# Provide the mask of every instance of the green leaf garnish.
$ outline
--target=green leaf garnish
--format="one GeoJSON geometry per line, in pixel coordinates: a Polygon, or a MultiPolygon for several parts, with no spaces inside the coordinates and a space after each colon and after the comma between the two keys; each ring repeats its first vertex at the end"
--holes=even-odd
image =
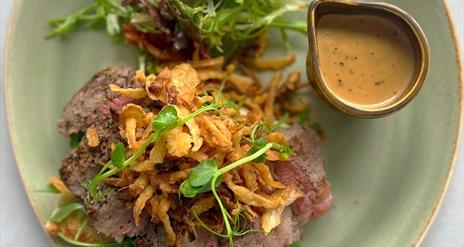
{"type": "Polygon", "coordinates": [[[50,184],[47,184],[45,188],[37,190],[36,191],[36,192],[49,193],[59,194],[60,192],[56,187],[49,183],[50,184]]]}
{"type": "Polygon", "coordinates": [[[252,231],[243,231],[237,227],[238,222],[237,218],[233,221],[236,223],[233,229],[229,220],[232,219],[222,202],[216,190],[216,188],[220,183],[222,175],[245,164],[255,160],[264,154],[265,152],[273,147],[273,143],[267,143],[262,148],[251,154],[220,169],[218,169],[218,162],[213,160],[208,160],[201,163],[195,168],[192,171],[188,178],[182,184],[180,190],[183,196],[191,198],[195,196],[199,193],[203,193],[210,190],[204,190],[205,186],[205,182],[209,181],[209,187],[213,194],[220,208],[223,218],[226,230],[226,234],[217,233],[208,228],[206,225],[202,224],[208,231],[212,231],[215,235],[228,238],[229,240],[230,246],[233,246],[233,237],[240,236],[252,231]],[[192,180],[195,185],[199,187],[192,186],[192,180]]]}
{"type": "Polygon", "coordinates": [[[124,145],[122,143],[118,143],[113,151],[112,150],[111,156],[111,160],[112,164],[119,168],[121,168],[126,160],[126,153],[124,145]]]}
{"type": "Polygon", "coordinates": [[[78,145],[82,139],[84,135],[84,132],[80,131],[76,133],[72,133],[70,136],[69,144],[72,149],[75,149],[78,145]]]}
{"type": "MultiPolygon", "coordinates": [[[[210,159],[200,162],[196,167],[192,169],[188,179],[183,182],[180,187],[180,190],[183,195],[190,198],[194,197],[198,194],[208,192],[212,190],[211,181],[214,176],[218,171],[218,161],[213,159],[210,159]]],[[[221,179],[219,179],[216,183],[215,187],[219,186],[221,179]]]]}
{"type": "Polygon", "coordinates": [[[66,218],[72,213],[79,210],[83,210],[84,208],[84,206],[80,203],[74,202],[70,202],[60,205],[58,208],[53,214],[50,219],[51,222],[58,223],[62,221],[66,218]]]}
{"type": "Polygon", "coordinates": [[[175,107],[170,105],[164,107],[163,108],[159,113],[155,119],[153,119],[152,124],[152,129],[155,131],[160,131],[164,129],[172,129],[176,126],[177,122],[177,111],[175,107]]]}
{"type": "Polygon", "coordinates": [[[121,23],[126,23],[130,22],[133,9],[129,6],[122,6],[119,0],[95,0],[95,1],[74,13],[64,18],[49,21],[49,25],[51,26],[52,30],[47,34],[46,38],[52,38],[56,36],[63,36],[83,25],[98,28],[106,26],[107,31],[109,35],[113,36],[121,33],[121,23]]]}
{"type": "Polygon", "coordinates": [[[234,47],[241,47],[245,43],[256,37],[270,27],[292,30],[306,34],[306,23],[303,21],[296,21],[283,17],[287,13],[305,10],[304,2],[296,1],[266,0],[238,0],[215,3],[211,1],[194,1],[189,5],[181,0],[170,0],[171,3],[176,6],[184,18],[188,19],[196,29],[203,41],[220,52],[234,50],[234,47]],[[232,45],[224,50],[226,42],[232,45]]]}
{"type": "Polygon", "coordinates": [[[189,178],[189,181],[191,185],[195,187],[199,187],[211,182],[211,178],[214,176],[218,169],[218,164],[217,160],[212,159],[208,159],[203,161],[191,171],[189,178]]]}
{"type": "MultiPolygon", "coordinates": [[[[267,143],[264,139],[265,138],[261,138],[257,139],[251,143],[252,147],[251,148],[248,152],[248,155],[252,154],[265,147],[267,143]]],[[[266,155],[264,152],[261,156],[257,157],[254,161],[258,163],[261,163],[265,161],[266,159],[266,155]]]]}

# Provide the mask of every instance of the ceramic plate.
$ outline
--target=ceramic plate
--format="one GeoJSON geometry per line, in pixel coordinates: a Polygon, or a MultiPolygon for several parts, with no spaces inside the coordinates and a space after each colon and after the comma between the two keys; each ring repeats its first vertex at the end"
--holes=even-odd
{"type": "MultiPolygon", "coordinates": [[[[456,155],[462,106],[461,102],[462,92],[455,40],[445,4],[438,0],[392,0],[391,2],[411,13],[421,25],[427,35],[431,48],[431,69],[422,91],[407,107],[391,116],[376,120],[354,119],[334,110],[313,96],[313,116],[320,122],[328,137],[323,146],[327,172],[336,199],[334,207],[327,215],[311,222],[305,228],[303,246],[367,246],[410,246],[418,244],[431,224],[446,190],[456,155]]],[[[17,163],[30,199],[41,223],[46,221],[55,205],[55,196],[34,192],[46,185],[49,175],[57,175],[61,160],[69,150],[66,139],[57,132],[57,121],[65,104],[78,89],[97,71],[111,64],[124,62],[135,66],[135,50],[112,40],[102,32],[91,30],[78,31],[63,39],[44,40],[44,35],[47,31],[46,21],[69,13],[91,1],[33,0],[17,0],[13,11],[6,50],[5,71],[5,92],[9,126],[17,163]]],[[[298,56],[298,63],[294,66],[304,72],[305,55],[307,50],[306,37],[296,34],[290,38],[298,56]]],[[[270,54],[281,50],[279,39],[274,38],[270,54]]],[[[58,246],[65,246],[57,240],[52,240],[58,246]]]]}

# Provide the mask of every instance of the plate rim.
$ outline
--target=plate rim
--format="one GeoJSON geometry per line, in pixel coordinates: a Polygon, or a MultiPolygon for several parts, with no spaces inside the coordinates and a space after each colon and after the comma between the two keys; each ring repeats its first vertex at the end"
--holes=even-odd
{"type": "MultiPolygon", "coordinates": [[[[436,219],[442,205],[447,192],[457,164],[458,155],[459,151],[458,147],[462,145],[462,139],[464,109],[464,71],[461,54],[461,49],[454,20],[451,16],[449,0],[440,0],[445,13],[453,42],[455,54],[455,60],[454,62],[457,66],[457,76],[458,84],[460,103],[458,106],[457,135],[453,143],[453,156],[451,160],[448,164],[447,173],[439,195],[435,202],[419,235],[411,246],[419,246],[423,241],[436,219]]],[[[29,202],[41,226],[42,231],[53,246],[57,246],[56,239],[51,236],[47,231],[45,227],[46,220],[39,210],[33,197],[31,189],[24,173],[24,168],[23,163],[17,153],[17,138],[13,136],[12,128],[14,128],[11,111],[11,104],[10,95],[8,89],[10,84],[9,79],[10,52],[13,41],[13,31],[15,30],[17,15],[18,11],[23,4],[23,0],[14,0],[10,12],[3,50],[4,57],[3,72],[3,95],[9,139],[11,144],[14,159],[25,191],[29,202]]]]}

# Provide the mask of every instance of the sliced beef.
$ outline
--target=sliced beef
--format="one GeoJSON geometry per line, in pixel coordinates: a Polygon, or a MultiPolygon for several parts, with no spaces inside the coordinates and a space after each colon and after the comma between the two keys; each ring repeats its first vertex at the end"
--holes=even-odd
{"type": "Polygon", "coordinates": [[[98,73],[77,92],[66,106],[58,125],[58,129],[63,135],[68,135],[82,131],[94,124],[98,126],[104,125],[102,129],[106,130],[106,136],[114,134],[109,128],[114,123],[111,121],[111,112],[116,112],[124,105],[131,102],[131,99],[109,90],[109,84],[115,84],[121,87],[132,87],[137,86],[134,77],[134,71],[126,66],[116,65],[105,69],[98,73]]]}
{"type": "Polygon", "coordinates": [[[135,241],[135,246],[138,247],[167,247],[166,240],[166,234],[162,225],[157,224],[153,224],[149,223],[151,224],[146,225],[145,229],[138,234],[135,241]]]}
{"type": "MultiPolygon", "coordinates": [[[[287,208],[284,212],[282,216],[282,221],[280,225],[274,229],[267,235],[261,232],[247,234],[242,237],[235,239],[235,247],[247,247],[251,246],[256,247],[283,247],[293,243],[293,242],[301,240],[301,228],[295,219],[294,214],[291,209],[287,208]]],[[[256,229],[261,229],[261,225],[260,221],[256,221],[254,225],[256,229]]],[[[225,243],[224,246],[228,246],[225,243]]]]}
{"type": "Polygon", "coordinates": [[[100,145],[95,148],[88,147],[85,136],[76,149],[75,149],[63,160],[60,172],[62,179],[74,194],[82,198],[96,230],[121,242],[125,236],[135,236],[144,226],[145,220],[136,228],[132,215],[132,210],[119,198],[117,193],[113,192],[108,193],[101,201],[97,202],[92,201],[87,194],[85,187],[85,183],[95,176],[103,163],[110,159],[111,144],[121,141],[118,132],[118,124],[112,113],[116,113],[126,104],[132,101],[128,98],[120,95],[109,90],[109,84],[115,84],[122,87],[132,87],[137,86],[134,79],[134,73],[130,68],[123,66],[112,66],[98,73],[80,90],[74,96],[65,108],[62,117],[59,122],[58,129],[66,136],[80,131],[84,132],[89,127],[93,125],[97,128],[97,132],[100,139],[100,145]]]}
{"type": "Polygon", "coordinates": [[[305,192],[305,196],[296,200],[293,206],[293,210],[300,224],[303,225],[310,219],[321,215],[328,211],[332,206],[333,198],[323,165],[322,155],[320,149],[320,140],[316,132],[310,129],[305,129],[300,126],[295,124],[285,130],[285,135],[291,147],[295,150],[296,154],[287,161],[280,161],[275,164],[274,169],[278,179],[283,183],[287,185],[293,185],[297,186],[305,192]]]}
{"type": "Polygon", "coordinates": [[[184,239],[183,244],[184,247],[218,247],[219,245],[219,240],[218,238],[202,228],[197,228],[196,230],[197,238],[192,241],[190,241],[186,239],[184,239]]]}

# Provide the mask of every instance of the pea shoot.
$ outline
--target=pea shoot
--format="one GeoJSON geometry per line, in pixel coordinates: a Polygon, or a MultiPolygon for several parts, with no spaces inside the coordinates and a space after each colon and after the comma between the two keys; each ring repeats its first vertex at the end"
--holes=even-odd
{"type": "MultiPolygon", "coordinates": [[[[223,204],[216,189],[222,181],[222,176],[230,171],[250,162],[263,162],[267,159],[265,155],[268,150],[273,149],[278,150],[281,154],[283,158],[287,159],[293,152],[291,148],[287,145],[283,145],[275,143],[267,143],[264,138],[256,138],[256,133],[260,127],[264,127],[266,126],[258,123],[253,129],[250,135],[250,141],[252,146],[247,156],[224,167],[219,168],[219,163],[217,160],[211,159],[206,160],[197,165],[191,172],[187,180],[182,183],[180,187],[180,191],[183,196],[189,198],[193,198],[199,194],[211,191],[215,198],[219,206],[224,222],[226,230],[225,234],[215,232],[201,222],[201,220],[195,215],[203,227],[215,235],[229,239],[230,246],[233,246],[233,237],[244,235],[254,230],[245,231],[245,229],[240,229],[239,225],[238,218],[234,219],[234,227],[232,227],[230,220],[233,219],[223,204]]],[[[240,217],[238,213],[236,217],[240,217]]]]}
{"type": "Polygon", "coordinates": [[[149,145],[159,140],[169,131],[175,128],[183,125],[190,120],[205,112],[213,110],[218,110],[221,104],[214,102],[212,103],[201,107],[184,118],[178,119],[176,108],[172,105],[168,105],[162,108],[157,117],[153,120],[151,124],[154,131],[142,144],[140,148],[130,157],[126,159],[125,155],[126,151],[122,143],[117,144],[111,155],[111,160],[104,164],[99,173],[87,184],[87,189],[91,197],[96,200],[100,199],[97,188],[100,183],[106,179],[118,173],[132,164],[143,154],[149,145]],[[111,164],[112,168],[110,169],[111,164]]]}

